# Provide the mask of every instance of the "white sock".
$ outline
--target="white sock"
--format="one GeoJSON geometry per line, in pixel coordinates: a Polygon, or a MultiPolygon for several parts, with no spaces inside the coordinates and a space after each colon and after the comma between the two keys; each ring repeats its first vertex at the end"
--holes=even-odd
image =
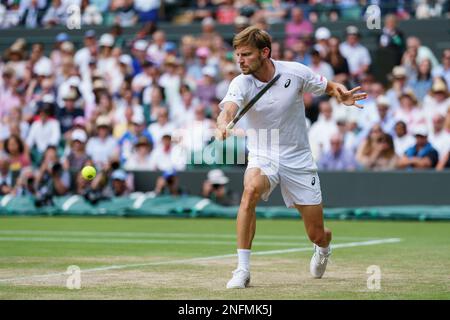
{"type": "Polygon", "coordinates": [[[238,269],[250,270],[250,258],[251,250],[249,249],[237,249],[238,259],[238,269]]]}
{"type": "Polygon", "coordinates": [[[323,248],[319,246],[317,246],[320,252],[320,253],[324,254],[328,254],[330,250],[330,246],[328,246],[325,248],[323,248]]]}

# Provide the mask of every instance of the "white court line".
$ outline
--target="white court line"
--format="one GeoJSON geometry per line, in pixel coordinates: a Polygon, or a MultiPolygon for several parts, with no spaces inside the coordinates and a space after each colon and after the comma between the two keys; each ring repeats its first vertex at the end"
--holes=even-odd
{"type": "MultiPolygon", "coordinates": [[[[226,238],[235,239],[237,234],[223,234],[201,233],[178,233],[170,232],[166,233],[158,232],[160,233],[144,232],[101,232],[79,231],[66,231],[58,230],[60,231],[46,230],[0,230],[0,235],[54,235],[75,236],[116,237],[162,237],[166,238],[170,237],[177,238],[226,238]]],[[[256,239],[291,239],[295,240],[308,238],[304,235],[300,234],[298,235],[257,235],[256,239]]],[[[333,236],[333,239],[350,240],[370,240],[375,238],[373,237],[333,236]]]]}
{"type": "MultiPolygon", "coordinates": [[[[4,241],[9,242],[48,242],[71,243],[81,243],[104,244],[167,244],[188,245],[192,244],[215,245],[235,245],[237,241],[230,241],[186,240],[158,239],[128,239],[106,238],[70,238],[48,237],[4,237],[0,236],[0,242],[4,241]]],[[[253,241],[254,245],[277,246],[297,246],[302,243],[302,241],[292,242],[271,242],[253,241]]]]}
{"type": "MultiPolygon", "coordinates": [[[[220,255],[207,257],[202,257],[165,261],[134,264],[114,265],[81,270],[81,272],[86,273],[129,268],[134,268],[150,266],[154,266],[172,264],[180,264],[221,259],[234,257],[238,256],[235,254],[228,254],[224,255],[220,255]]],[[[369,240],[369,241],[334,244],[332,245],[332,249],[346,248],[364,246],[394,243],[402,242],[402,239],[396,238],[388,238],[390,239],[369,240]]],[[[312,250],[311,246],[306,247],[279,250],[261,251],[252,252],[252,255],[268,255],[290,253],[308,251],[312,250]]],[[[30,280],[38,278],[43,278],[59,276],[67,276],[66,271],[61,273],[56,273],[13,278],[5,279],[0,279],[0,282],[8,282],[24,280],[30,280]]]]}

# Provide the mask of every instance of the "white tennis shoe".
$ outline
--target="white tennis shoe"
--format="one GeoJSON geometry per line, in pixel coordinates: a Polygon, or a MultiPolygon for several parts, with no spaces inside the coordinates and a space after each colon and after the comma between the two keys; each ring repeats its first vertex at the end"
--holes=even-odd
{"type": "Polygon", "coordinates": [[[233,271],[233,277],[228,282],[226,288],[229,289],[243,289],[249,286],[250,280],[250,273],[248,270],[242,269],[237,269],[233,271]]]}
{"type": "Polygon", "coordinates": [[[314,244],[314,253],[311,259],[310,266],[310,271],[311,275],[315,278],[321,278],[325,272],[328,260],[331,254],[331,248],[330,248],[328,253],[326,254],[321,253],[318,246],[314,244]]]}

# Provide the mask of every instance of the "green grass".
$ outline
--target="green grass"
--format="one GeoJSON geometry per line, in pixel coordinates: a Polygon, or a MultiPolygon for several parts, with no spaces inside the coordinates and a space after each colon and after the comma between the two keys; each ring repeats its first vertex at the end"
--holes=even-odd
{"type": "Polygon", "coordinates": [[[235,222],[231,220],[213,219],[96,218],[0,217],[0,224],[0,299],[450,299],[450,242],[449,223],[441,222],[332,221],[325,223],[333,230],[334,244],[357,243],[375,239],[400,238],[401,242],[341,248],[336,248],[323,279],[312,279],[309,274],[309,260],[312,253],[311,244],[307,241],[302,220],[258,220],[253,252],[302,248],[307,251],[252,256],[252,286],[245,290],[225,290],[225,285],[236,265],[236,257],[194,261],[188,259],[235,254],[235,222]],[[97,267],[122,266],[116,269],[82,272],[81,290],[70,290],[66,288],[67,275],[56,275],[36,278],[31,276],[65,272],[69,265],[77,265],[84,271],[97,267]],[[367,268],[372,264],[381,268],[381,289],[377,291],[367,289],[367,268]],[[125,266],[131,264],[149,264],[142,266],[125,266]],[[7,281],[1,279],[16,279],[7,281]]]}

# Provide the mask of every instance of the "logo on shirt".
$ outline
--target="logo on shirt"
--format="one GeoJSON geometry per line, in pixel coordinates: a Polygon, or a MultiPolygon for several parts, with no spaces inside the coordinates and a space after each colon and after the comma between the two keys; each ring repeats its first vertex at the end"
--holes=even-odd
{"type": "Polygon", "coordinates": [[[313,177],[312,180],[311,185],[314,186],[316,181],[315,177],[313,177]]]}
{"type": "Polygon", "coordinates": [[[291,79],[287,79],[287,80],[284,85],[285,88],[289,87],[290,83],[291,83],[291,79]]]}

